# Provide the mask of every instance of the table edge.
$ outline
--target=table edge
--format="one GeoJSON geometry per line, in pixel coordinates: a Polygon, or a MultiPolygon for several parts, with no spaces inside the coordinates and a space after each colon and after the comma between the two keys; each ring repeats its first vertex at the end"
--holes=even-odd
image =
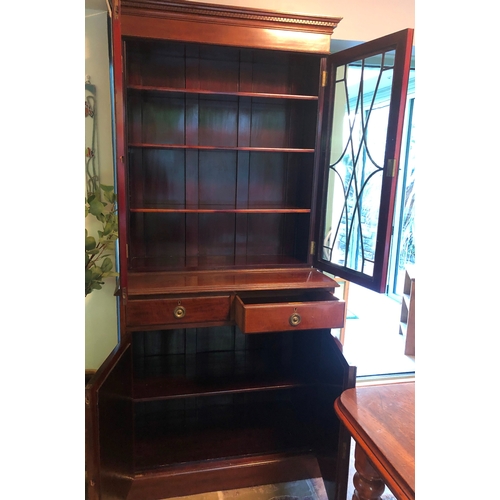
{"type": "Polygon", "coordinates": [[[363,429],[353,423],[351,414],[343,404],[341,400],[341,395],[334,401],[334,409],[343,424],[356,442],[366,454],[375,467],[390,490],[400,500],[415,500],[415,492],[408,483],[396,470],[388,460],[382,460],[378,458],[372,450],[373,449],[380,451],[379,447],[375,443],[363,429]]]}

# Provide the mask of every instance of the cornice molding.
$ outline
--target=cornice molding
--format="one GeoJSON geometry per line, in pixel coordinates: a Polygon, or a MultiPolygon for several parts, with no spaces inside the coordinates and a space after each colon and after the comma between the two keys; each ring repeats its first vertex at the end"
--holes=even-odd
{"type": "Polygon", "coordinates": [[[171,17],[198,16],[203,17],[204,22],[210,22],[210,18],[219,23],[225,21],[239,24],[254,23],[268,23],[296,29],[300,27],[308,30],[332,33],[342,18],[336,18],[294,13],[287,13],[258,9],[192,2],[177,0],[120,0],[121,14],[126,15],[156,17],[171,17]]]}

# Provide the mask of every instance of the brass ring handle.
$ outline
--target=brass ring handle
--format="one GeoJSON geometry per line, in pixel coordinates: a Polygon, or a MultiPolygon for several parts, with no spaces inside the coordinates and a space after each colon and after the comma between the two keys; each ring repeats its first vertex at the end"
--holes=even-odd
{"type": "Polygon", "coordinates": [[[289,321],[290,325],[293,326],[297,326],[301,321],[301,317],[298,313],[294,313],[290,316],[289,321]]]}
{"type": "Polygon", "coordinates": [[[174,316],[178,319],[180,319],[184,317],[186,313],[186,311],[184,307],[179,305],[174,309],[174,316]]]}

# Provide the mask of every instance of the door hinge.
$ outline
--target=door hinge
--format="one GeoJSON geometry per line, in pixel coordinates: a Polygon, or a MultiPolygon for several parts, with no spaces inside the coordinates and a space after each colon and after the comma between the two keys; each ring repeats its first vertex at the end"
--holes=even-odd
{"type": "Polygon", "coordinates": [[[310,246],[310,255],[314,255],[315,253],[315,248],[316,244],[315,241],[311,241],[310,246]]]}
{"type": "Polygon", "coordinates": [[[389,177],[395,177],[396,171],[397,171],[398,163],[396,159],[389,159],[387,162],[386,172],[386,176],[389,177]]]}
{"type": "Polygon", "coordinates": [[[127,243],[125,246],[126,253],[125,251],[126,255],[127,260],[129,257],[129,246],[127,243]]]}
{"type": "Polygon", "coordinates": [[[327,71],[322,71],[322,75],[321,84],[322,87],[326,87],[327,83],[327,78],[328,76],[327,71]]]}
{"type": "Polygon", "coordinates": [[[127,289],[125,286],[122,290],[122,297],[123,305],[126,305],[127,301],[127,289]]]}

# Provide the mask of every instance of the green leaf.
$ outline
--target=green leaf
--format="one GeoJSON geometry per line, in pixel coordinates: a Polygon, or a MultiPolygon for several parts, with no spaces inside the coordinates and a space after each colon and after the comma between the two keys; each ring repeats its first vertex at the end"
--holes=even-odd
{"type": "Polygon", "coordinates": [[[103,202],[93,193],[86,198],[85,202],[85,216],[91,214],[102,224],[101,228],[97,231],[98,239],[89,235],[87,229],[85,233],[86,239],[86,285],[85,294],[87,295],[94,290],[98,290],[102,288],[104,278],[119,276],[119,273],[113,271],[114,263],[114,251],[115,244],[118,239],[118,220],[116,204],[117,197],[113,186],[105,185],[100,184],[103,202]],[[97,260],[93,260],[97,255],[99,256],[97,260]]]}
{"type": "Polygon", "coordinates": [[[91,236],[86,236],[85,241],[85,250],[88,251],[95,249],[97,244],[95,238],[91,236]]]}
{"type": "Polygon", "coordinates": [[[91,269],[87,269],[86,271],[85,269],[85,277],[86,285],[91,283],[92,281],[92,271],[91,269]]]}
{"type": "Polygon", "coordinates": [[[105,273],[111,271],[113,267],[113,263],[109,257],[106,257],[103,261],[101,265],[101,269],[103,273],[105,273]]]}
{"type": "Polygon", "coordinates": [[[104,194],[105,199],[108,200],[113,206],[116,202],[117,198],[115,193],[114,192],[110,193],[106,192],[104,194]]]}
{"type": "Polygon", "coordinates": [[[103,203],[96,199],[95,199],[90,202],[89,203],[89,212],[100,220],[99,217],[103,215],[104,210],[105,206],[103,203]]]}

